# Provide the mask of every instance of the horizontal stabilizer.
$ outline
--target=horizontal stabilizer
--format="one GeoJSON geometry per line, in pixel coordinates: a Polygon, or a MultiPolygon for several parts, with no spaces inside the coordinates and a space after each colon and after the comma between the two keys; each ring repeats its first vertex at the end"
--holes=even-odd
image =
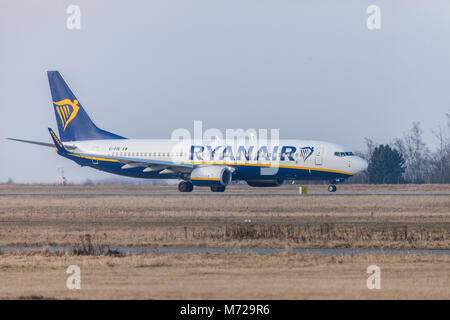
{"type": "Polygon", "coordinates": [[[26,140],[11,138],[6,138],[9,140],[17,141],[27,143],[39,145],[48,147],[55,148],[55,145],[53,143],[49,143],[34,141],[26,140]]]}
{"type": "MultiPolygon", "coordinates": [[[[9,140],[21,142],[33,144],[54,148],[55,148],[55,144],[54,143],[50,143],[35,141],[27,140],[12,138],[6,138],[9,140]]],[[[71,146],[65,145],[64,147],[67,149],[72,150],[76,148],[75,146],[71,146]]]]}

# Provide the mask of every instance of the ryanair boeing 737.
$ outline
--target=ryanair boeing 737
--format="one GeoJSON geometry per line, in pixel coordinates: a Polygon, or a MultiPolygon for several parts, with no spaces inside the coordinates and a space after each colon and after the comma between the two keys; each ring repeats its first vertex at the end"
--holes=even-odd
{"type": "Polygon", "coordinates": [[[181,179],[178,187],[180,192],[191,192],[194,186],[207,186],[214,192],[222,192],[234,181],[245,181],[253,187],[281,186],[287,180],[325,180],[330,182],[328,189],[331,193],[336,191],[336,184],[367,168],[367,162],[343,146],[326,142],[306,140],[283,140],[260,143],[246,139],[230,141],[197,141],[147,140],[129,139],[98,128],[92,121],[78,100],[69,88],[58,71],[48,71],[48,77],[60,139],[49,127],[49,131],[54,143],[49,143],[10,138],[8,139],[56,148],[57,153],[83,166],[87,166],[103,171],[124,176],[153,179],[181,179]]]}

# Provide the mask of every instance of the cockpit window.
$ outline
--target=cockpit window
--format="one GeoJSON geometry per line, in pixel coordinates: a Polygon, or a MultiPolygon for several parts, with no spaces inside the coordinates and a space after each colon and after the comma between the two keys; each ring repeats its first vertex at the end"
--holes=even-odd
{"type": "Polygon", "coordinates": [[[354,156],[354,153],[352,152],[335,152],[334,155],[340,157],[350,156],[354,156]]]}
{"type": "Polygon", "coordinates": [[[354,156],[353,152],[345,152],[345,155],[348,156],[354,156]]]}

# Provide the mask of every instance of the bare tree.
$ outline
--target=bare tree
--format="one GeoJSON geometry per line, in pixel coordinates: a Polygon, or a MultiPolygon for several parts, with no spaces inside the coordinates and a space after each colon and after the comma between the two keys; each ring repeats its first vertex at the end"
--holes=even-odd
{"type": "Polygon", "coordinates": [[[447,121],[447,128],[443,128],[440,124],[438,127],[438,131],[433,130],[433,134],[438,141],[438,147],[436,151],[432,154],[431,167],[431,181],[437,183],[450,183],[450,113],[446,113],[447,121]]]}
{"type": "Polygon", "coordinates": [[[376,143],[372,140],[371,139],[366,137],[364,140],[366,145],[366,150],[364,154],[363,153],[363,158],[368,161],[372,158],[373,153],[376,147],[376,143]]]}
{"type": "Polygon", "coordinates": [[[400,152],[403,156],[407,167],[405,173],[405,177],[406,181],[414,183],[422,183],[429,181],[430,173],[431,173],[430,166],[431,160],[429,155],[430,153],[428,148],[422,140],[422,136],[423,132],[420,128],[420,122],[413,122],[413,126],[408,133],[404,134],[403,139],[394,139],[394,145],[400,152]]]}

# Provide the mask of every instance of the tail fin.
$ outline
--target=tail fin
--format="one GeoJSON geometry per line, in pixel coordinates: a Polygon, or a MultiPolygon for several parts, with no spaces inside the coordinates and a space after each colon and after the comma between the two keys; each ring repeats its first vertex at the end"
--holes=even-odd
{"type": "Polygon", "coordinates": [[[48,76],[56,119],[58,126],[60,136],[62,141],[98,140],[107,139],[127,139],[120,136],[103,130],[97,127],[92,121],[70,89],[58,71],[47,71],[48,76]]]}

